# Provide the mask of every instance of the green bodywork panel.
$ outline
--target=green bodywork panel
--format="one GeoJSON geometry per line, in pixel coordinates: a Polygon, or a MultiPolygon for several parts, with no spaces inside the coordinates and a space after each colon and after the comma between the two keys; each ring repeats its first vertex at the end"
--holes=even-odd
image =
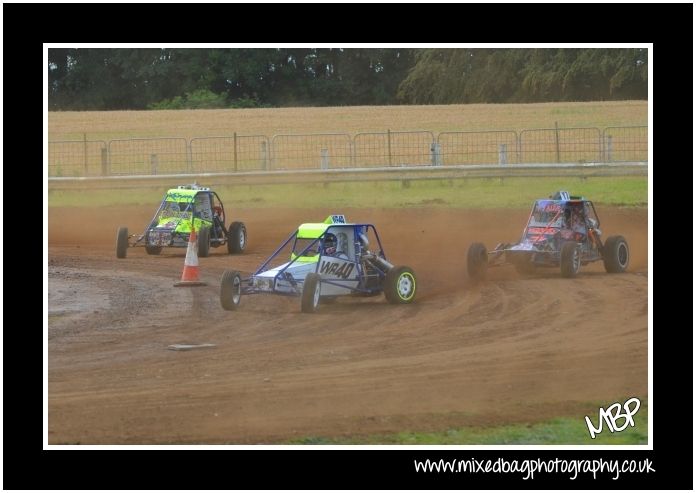
{"type": "Polygon", "coordinates": [[[291,254],[291,260],[301,263],[315,263],[319,261],[319,254],[318,254],[311,256],[297,256],[294,252],[292,253],[291,254]]]}
{"type": "MultiPolygon", "coordinates": [[[[342,215],[333,215],[327,217],[323,223],[305,223],[300,225],[297,232],[297,239],[318,239],[325,233],[328,228],[335,225],[347,226],[351,224],[343,222],[334,222],[334,218],[341,218],[344,222],[346,218],[342,215]]],[[[313,262],[318,262],[319,258],[319,254],[311,256],[298,256],[293,252],[291,255],[291,260],[295,260],[298,262],[304,262],[308,263],[313,262]]]]}
{"type": "Polygon", "coordinates": [[[193,202],[196,195],[199,191],[197,190],[175,189],[171,189],[167,191],[165,201],[170,202],[193,202]]]}
{"type": "MultiPolygon", "coordinates": [[[[165,197],[165,207],[158,218],[156,228],[171,228],[177,233],[190,234],[192,229],[192,210],[194,201],[199,190],[173,189],[169,189],[165,197]],[[179,209],[184,204],[190,209],[187,211],[176,212],[169,208],[175,204],[179,204],[179,209]]],[[[200,231],[201,227],[212,227],[212,221],[210,221],[196,217],[193,221],[196,231],[200,231]]]]}
{"type": "MultiPolygon", "coordinates": [[[[181,233],[190,233],[192,229],[191,213],[185,213],[187,218],[171,217],[159,217],[157,228],[174,228],[174,232],[181,233]]],[[[203,220],[198,218],[194,218],[193,223],[195,227],[196,231],[200,231],[202,227],[211,227],[213,222],[203,220]]]]}
{"type": "MultiPolygon", "coordinates": [[[[318,223],[304,223],[299,226],[297,234],[297,239],[318,239],[332,224],[318,223]]],[[[291,260],[298,262],[309,263],[318,262],[319,258],[319,254],[308,256],[298,256],[293,252],[291,255],[291,260]]]]}
{"type": "Polygon", "coordinates": [[[318,223],[306,223],[299,226],[298,230],[297,237],[303,239],[315,239],[320,237],[332,224],[318,223]]]}

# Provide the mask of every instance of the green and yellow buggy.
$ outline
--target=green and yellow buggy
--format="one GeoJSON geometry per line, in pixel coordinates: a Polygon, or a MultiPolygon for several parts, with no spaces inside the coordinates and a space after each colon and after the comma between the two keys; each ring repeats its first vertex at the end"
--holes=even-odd
{"type": "Polygon", "coordinates": [[[164,247],[187,247],[192,229],[196,231],[199,257],[208,257],[210,248],[226,245],[230,254],[243,253],[247,243],[247,232],[243,222],[233,222],[226,227],[224,206],[218,195],[207,187],[195,185],[182,185],[167,191],[154,217],[142,234],[129,236],[127,227],[120,227],[117,233],[116,258],[125,258],[129,247],[144,246],[147,253],[151,255],[158,255],[164,247]]]}

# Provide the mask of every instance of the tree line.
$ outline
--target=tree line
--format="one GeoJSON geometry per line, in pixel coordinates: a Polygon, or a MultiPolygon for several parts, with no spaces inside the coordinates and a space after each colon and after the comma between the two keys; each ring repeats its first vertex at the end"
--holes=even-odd
{"type": "Polygon", "coordinates": [[[648,60],[647,49],[512,48],[442,49],[361,48],[196,49],[188,48],[143,49],[121,48],[50,48],[48,54],[49,110],[102,110],[360,105],[490,103],[647,99],[648,60]]]}

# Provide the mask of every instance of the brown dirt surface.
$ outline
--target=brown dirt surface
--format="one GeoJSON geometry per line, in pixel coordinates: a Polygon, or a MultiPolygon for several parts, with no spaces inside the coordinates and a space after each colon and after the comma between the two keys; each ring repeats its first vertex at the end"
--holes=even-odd
{"type": "Polygon", "coordinates": [[[536,422],[562,415],[584,416],[588,401],[612,403],[631,395],[647,395],[648,349],[648,229],[646,209],[605,208],[599,211],[605,236],[622,233],[631,248],[630,272],[618,275],[606,274],[600,262],[584,266],[576,279],[563,279],[555,269],[523,278],[510,266],[490,270],[487,281],[473,285],[466,277],[466,250],[471,242],[482,241],[489,247],[517,239],[527,218],[528,210],[460,210],[454,209],[344,210],[350,221],[375,223],[390,261],[411,266],[418,277],[417,301],[410,305],[388,305],[382,296],[367,298],[344,297],[312,314],[301,314],[299,297],[247,296],[237,312],[224,312],[219,303],[219,280],[225,268],[251,273],[299,223],[324,219],[332,210],[242,209],[232,219],[246,222],[250,240],[246,254],[230,256],[222,246],[200,262],[205,288],[173,288],[183,269],[185,249],[169,249],[159,256],[148,256],[143,248],[130,248],[126,259],[115,259],[116,227],[128,225],[132,233],[140,233],[154,211],[149,206],[101,208],[53,208],[49,209],[48,268],[48,362],[49,444],[232,444],[277,443],[309,436],[351,436],[408,431],[441,431],[462,426],[536,422]],[[208,344],[216,347],[187,351],[169,351],[169,344],[208,344]]]}

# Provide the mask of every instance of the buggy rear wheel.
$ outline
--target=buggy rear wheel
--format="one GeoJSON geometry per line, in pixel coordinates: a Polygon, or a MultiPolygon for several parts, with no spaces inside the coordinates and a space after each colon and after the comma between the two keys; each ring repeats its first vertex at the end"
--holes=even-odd
{"type": "Polygon", "coordinates": [[[580,251],[579,244],[572,242],[567,242],[562,245],[560,256],[561,277],[570,278],[577,276],[580,266],[580,251]]]}
{"type": "Polygon", "coordinates": [[[416,278],[412,269],[406,266],[396,266],[388,270],[385,278],[384,293],[388,302],[394,304],[405,304],[413,302],[416,292],[416,278]]]}
{"type": "Polygon", "coordinates": [[[147,254],[152,255],[158,255],[162,252],[162,247],[160,246],[154,246],[146,245],[145,248],[147,254]]]}
{"type": "Polygon", "coordinates": [[[303,288],[301,302],[301,311],[305,313],[313,313],[317,311],[321,294],[321,287],[320,276],[315,273],[309,273],[305,278],[303,288]]]}
{"type": "Polygon", "coordinates": [[[620,273],[625,271],[629,262],[629,250],[628,245],[623,236],[611,236],[606,241],[602,249],[602,253],[605,269],[609,273],[620,273]]]}
{"type": "Polygon", "coordinates": [[[117,258],[126,258],[128,245],[128,227],[120,227],[117,232],[116,247],[116,254],[117,258]]]}
{"type": "Polygon", "coordinates": [[[237,309],[241,300],[241,276],[239,272],[226,270],[223,274],[221,279],[220,298],[221,305],[224,310],[233,311],[237,309]]]}
{"type": "Polygon", "coordinates": [[[470,278],[477,281],[485,279],[488,265],[488,254],[485,245],[481,243],[474,243],[470,245],[467,254],[467,269],[470,278]]]}
{"type": "Polygon", "coordinates": [[[536,266],[531,261],[531,256],[524,255],[520,258],[516,258],[513,263],[517,272],[521,275],[530,275],[536,273],[536,266]]]}
{"type": "Polygon", "coordinates": [[[230,226],[227,240],[228,254],[242,253],[246,247],[247,241],[247,232],[244,223],[240,222],[233,222],[230,226]]]}
{"type": "Polygon", "coordinates": [[[201,227],[197,237],[198,243],[198,256],[204,258],[209,256],[210,244],[210,228],[206,227],[201,227]]]}

